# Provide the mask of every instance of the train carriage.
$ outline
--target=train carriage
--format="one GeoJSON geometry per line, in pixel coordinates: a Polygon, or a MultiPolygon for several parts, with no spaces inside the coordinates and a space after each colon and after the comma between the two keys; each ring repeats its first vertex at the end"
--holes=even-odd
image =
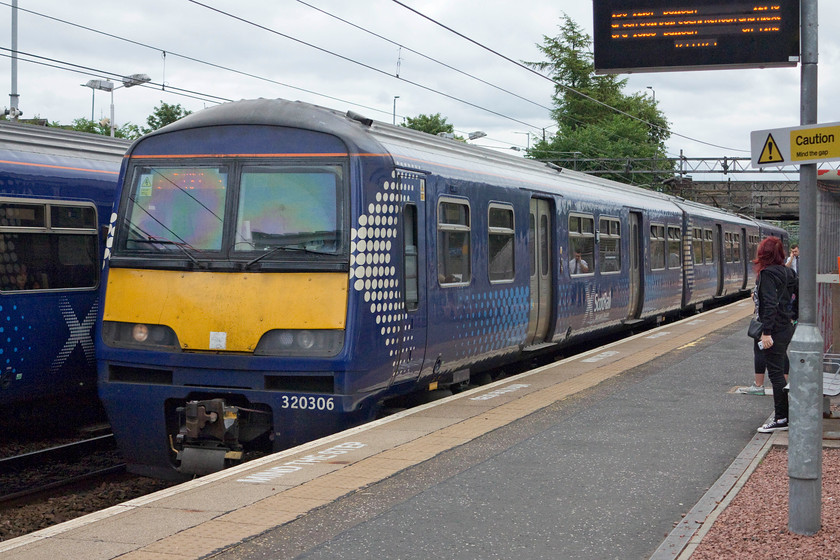
{"type": "MultiPolygon", "coordinates": [[[[238,461],[249,448],[278,450],[372,418],[385,399],[424,390],[463,385],[487,370],[542,352],[552,352],[591,334],[682,311],[689,244],[684,229],[689,211],[674,198],[366,119],[298,102],[251,99],[207,109],[142,138],[131,147],[123,167],[112,254],[106,262],[106,292],[97,344],[100,394],[125,459],[133,472],[168,477],[207,473],[238,461]]],[[[745,219],[709,209],[722,228],[746,228],[745,219]]],[[[739,286],[747,284],[744,266],[739,286]]]]}
{"type": "Polygon", "coordinates": [[[95,135],[22,124],[0,123],[0,300],[0,400],[6,421],[18,418],[32,425],[57,421],[65,422],[81,410],[96,403],[96,381],[93,336],[94,323],[98,312],[98,289],[105,236],[110,219],[121,161],[129,141],[95,135]],[[56,400],[65,404],[55,413],[56,400]]]}

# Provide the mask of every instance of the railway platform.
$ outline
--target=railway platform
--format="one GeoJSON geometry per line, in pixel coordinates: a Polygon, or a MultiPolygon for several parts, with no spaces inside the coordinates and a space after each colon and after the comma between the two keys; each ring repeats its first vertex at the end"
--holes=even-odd
{"type": "Polygon", "coordinates": [[[334,435],[0,544],[3,560],[72,558],[142,560],[297,558],[317,559],[408,558],[588,558],[679,558],[705,526],[725,504],[725,498],[778,435],[756,434],[756,430],[772,412],[772,398],[738,394],[736,389],[752,381],[752,348],[745,332],[753,302],[744,300],[509,378],[476,388],[334,435]]]}

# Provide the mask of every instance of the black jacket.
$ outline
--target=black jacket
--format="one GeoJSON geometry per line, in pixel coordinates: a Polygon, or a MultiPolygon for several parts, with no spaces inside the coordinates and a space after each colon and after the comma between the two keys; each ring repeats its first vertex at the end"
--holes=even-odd
{"type": "Polygon", "coordinates": [[[760,272],[758,279],[759,319],[763,325],[763,333],[772,335],[786,328],[797,319],[798,311],[798,276],[792,269],[781,265],[771,265],[760,272]]]}

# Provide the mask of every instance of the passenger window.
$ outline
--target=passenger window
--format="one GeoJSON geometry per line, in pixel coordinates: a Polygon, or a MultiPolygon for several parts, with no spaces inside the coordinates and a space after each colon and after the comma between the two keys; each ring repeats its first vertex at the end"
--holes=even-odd
{"type": "Polygon", "coordinates": [[[621,235],[620,220],[611,218],[600,218],[599,223],[599,268],[602,273],[609,273],[620,272],[621,268],[621,235]]]}
{"type": "Polygon", "coordinates": [[[703,246],[704,250],[704,259],[706,264],[710,264],[714,262],[715,247],[713,231],[708,229],[704,229],[704,242],[703,246]]]}
{"type": "Polygon", "coordinates": [[[513,208],[506,205],[491,204],[488,213],[488,275],[491,282],[508,281],[514,279],[514,233],[515,233],[513,208]]]}
{"type": "Polygon", "coordinates": [[[569,238],[570,248],[568,265],[570,274],[574,276],[591,273],[594,265],[594,246],[595,242],[594,229],[594,217],[588,216],[569,216],[569,238]]]}
{"type": "Polygon", "coordinates": [[[666,249],[665,226],[657,224],[651,224],[650,229],[650,261],[652,270],[665,269],[665,253],[666,249]]]}
{"type": "Polygon", "coordinates": [[[703,265],[703,234],[701,228],[692,228],[692,251],[693,263],[696,265],[703,265]]]}
{"type": "Polygon", "coordinates": [[[92,204],[19,202],[0,200],[0,254],[5,256],[7,262],[0,264],[0,291],[19,291],[60,289],[93,288],[97,285],[99,277],[99,258],[96,208],[92,204]]]}
{"type": "Polygon", "coordinates": [[[681,231],[679,227],[669,226],[667,229],[668,264],[668,268],[672,269],[681,267],[681,231]]]}
{"type": "Polygon", "coordinates": [[[470,209],[467,203],[460,201],[448,199],[442,199],[438,206],[438,277],[440,285],[469,283],[471,278],[470,255],[470,209]]]}
{"type": "Polygon", "coordinates": [[[733,236],[733,262],[738,263],[741,261],[741,257],[740,253],[741,251],[741,247],[740,234],[735,233],[733,236]]]}

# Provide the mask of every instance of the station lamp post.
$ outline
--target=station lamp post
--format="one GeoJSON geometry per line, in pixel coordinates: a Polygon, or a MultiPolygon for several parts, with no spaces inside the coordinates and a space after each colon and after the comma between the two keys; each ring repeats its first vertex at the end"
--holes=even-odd
{"type": "Polygon", "coordinates": [[[114,108],[114,100],[113,93],[115,89],[126,88],[149,82],[151,79],[147,74],[134,74],[123,77],[121,86],[115,86],[113,81],[105,80],[93,79],[82,85],[91,88],[92,92],[92,121],[94,117],[93,95],[95,90],[99,90],[106,91],[111,93],[110,115],[110,136],[115,137],[114,108]]]}
{"type": "Polygon", "coordinates": [[[530,132],[513,132],[516,134],[525,134],[527,138],[527,151],[530,151],[530,132]]]}

